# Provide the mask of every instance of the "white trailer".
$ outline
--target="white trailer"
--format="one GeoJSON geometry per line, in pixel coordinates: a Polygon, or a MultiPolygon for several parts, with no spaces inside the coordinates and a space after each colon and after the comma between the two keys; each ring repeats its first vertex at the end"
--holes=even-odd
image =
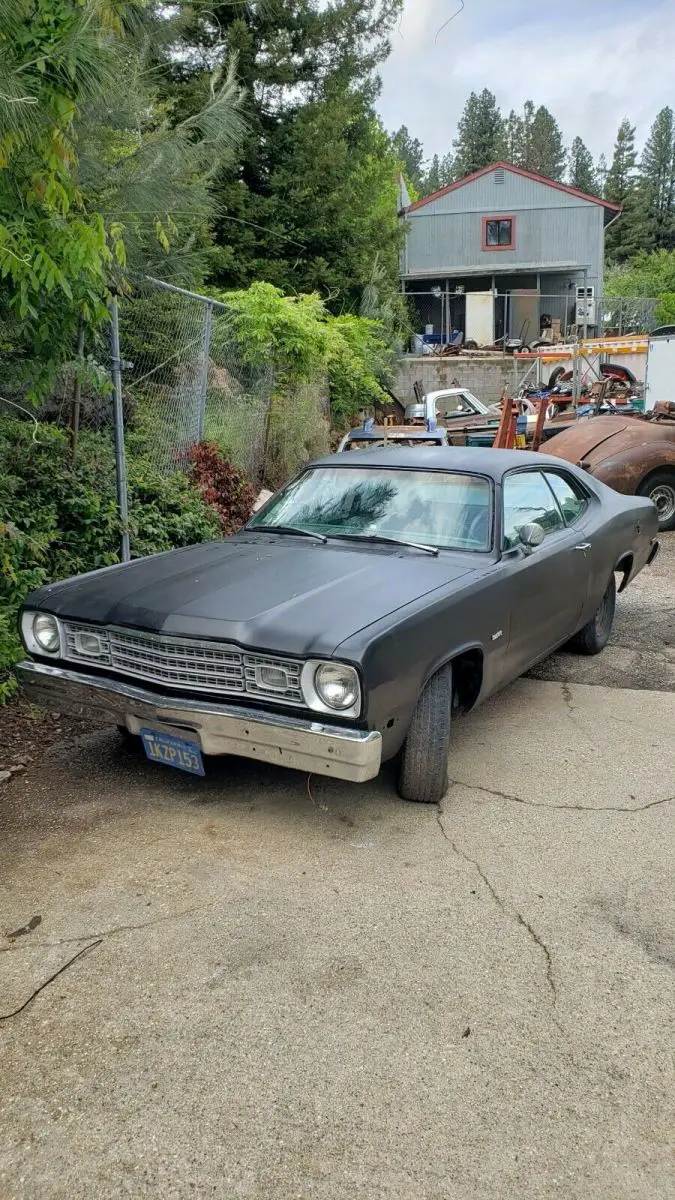
{"type": "Polygon", "coordinates": [[[649,337],[645,383],[645,411],[652,411],[656,402],[663,401],[675,402],[675,335],[649,337]]]}

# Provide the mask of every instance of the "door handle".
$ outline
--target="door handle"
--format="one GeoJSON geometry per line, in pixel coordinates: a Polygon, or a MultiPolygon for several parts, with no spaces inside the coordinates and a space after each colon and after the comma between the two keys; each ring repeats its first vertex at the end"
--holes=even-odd
{"type": "Polygon", "coordinates": [[[582,543],[575,546],[574,549],[575,551],[588,552],[592,547],[592,543],[582,543]]]}

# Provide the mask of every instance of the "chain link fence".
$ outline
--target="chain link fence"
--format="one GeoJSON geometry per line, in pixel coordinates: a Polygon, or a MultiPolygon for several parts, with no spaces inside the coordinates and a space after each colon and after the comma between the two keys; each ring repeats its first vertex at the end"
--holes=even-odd
{"type": "Polygon", "coordinates": [[[658,298],[592,296],[585,302],[577,299],[574,291],[543,295],[535,289],[525,289],[508,292],[491,292],[451,291],[437,286],[426,290],[408,289],[416,332],[409,350],[414,354],[444,354],[449,346],[462,346],[466,341],[478,348],[506,348],[513,339],[529,345],[537,341],[548,331],[555,333],[555,340],[572,341],[585,336],[615,337],[646,334],[657,325],[658,298]]]}
{"type": "Polygon", "coordinates": [[[165,474],[186,469],[190,447],[203,440],[213,441],[233,464],[244,471],[255,482],[260,481],[263,467],[267,421],[274,377],[271,368],[250,364],[236,330],[234,315],[225,304],[156,280],[142,280],[132,295],[118,300],[120,356],[125,427],[133,445],[143,444],[146,456],[155,468],[165,474]]]}

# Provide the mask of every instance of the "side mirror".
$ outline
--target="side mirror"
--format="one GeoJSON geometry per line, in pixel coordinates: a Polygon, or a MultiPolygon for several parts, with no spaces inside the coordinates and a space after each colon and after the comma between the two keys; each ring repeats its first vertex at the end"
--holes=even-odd
{"type": "Polygon", "coordinates": [[[545,532],[542,526],[535,522],[526,524],[520,528],[519,533],[520,541],[527,553],[531,553],[543,543],[545,539],[545,532]]]}

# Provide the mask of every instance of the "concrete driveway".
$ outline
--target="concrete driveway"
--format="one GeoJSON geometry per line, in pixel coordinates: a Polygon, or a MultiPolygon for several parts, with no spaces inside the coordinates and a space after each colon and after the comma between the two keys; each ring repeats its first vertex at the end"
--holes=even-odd
{"type": "Polygon", "coordinates": [[[91,733],[65,746],[1,794],[0,937],[0,1199],[23,1200],[135,1197],[336,1200],[354,1196],[377,1200],[670,1200],[675,1192],[673,1035],[675,743],[675,693],[526,678],[457,725],[451,767],[454,783],[440,810],[399,802],[389,773],[361,788],[236,761],[212,763],[203,782],[151,765],[108,733],[91,733]]]}

